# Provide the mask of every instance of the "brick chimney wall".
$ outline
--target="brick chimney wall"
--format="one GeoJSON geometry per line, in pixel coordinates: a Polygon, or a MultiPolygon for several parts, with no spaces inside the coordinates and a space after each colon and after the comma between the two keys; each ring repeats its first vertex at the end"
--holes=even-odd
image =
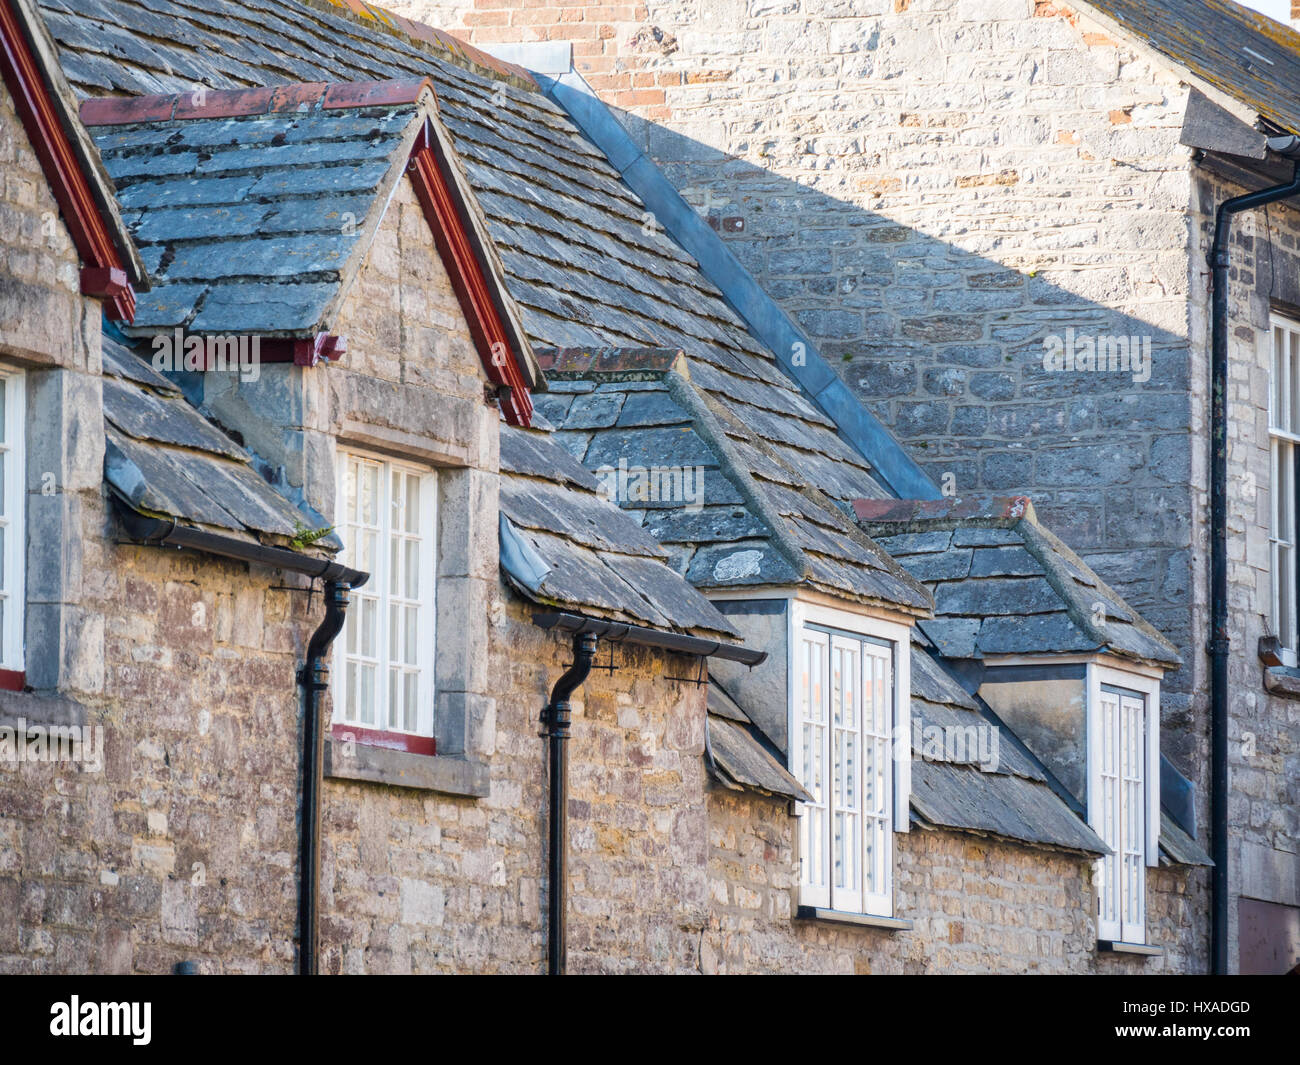
{"type": "MultiPolygon", "coordinates": [[[[576,67],[606,102],[655,123],[670,117],[663,89],[717,77],[716,72],[676,69],[672,56],[678,49],[672,26],[649,24],[649,11],[642,0],[435,0],[384,0],[383,5],[399,14],[425,22],[490,52],[493,44],[564,40],[572,42],[576,67]]],[[[697,15],[696,5],[687,5],[687,15],[697,15]]]]}

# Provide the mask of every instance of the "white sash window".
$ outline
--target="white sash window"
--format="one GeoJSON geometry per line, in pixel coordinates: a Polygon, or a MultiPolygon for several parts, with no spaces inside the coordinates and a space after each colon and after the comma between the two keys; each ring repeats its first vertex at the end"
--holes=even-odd
{"type": "Polygon", "coordinates": [[[1091,679],[1089,824],[1113,852],[1096,862],[1095,872],[1098,900],[1098,940],[1146,943],[1146,868],[1157,864],[1159,823],[1158,758],[1158,681],[1093,665],[1091,679]]]}
{"type": "Polygon", "coordinates": [[[26,528],[25,513],[26,470],[25,465],[25,378],[22,372],[0,367],[0,672],[21,673],[24,669],[25,577],[26,528]]]}
{"type": "Polygon", "coordinates": [[[384,458],[357,453],[340,454],[336,528],[344,544],[343,563],[371,574],[370,581],[352,593],[343,633],[335,643],[334,721],[381,733],[427,737],[433,736],[436,477],[429,470],[384,458]]]}
{"type": "Polygon", "coordinates": [[[1276,315],[1272,317],[1269,413],[1271,518],[1270,522],[1271,626],[1281,645],[1284,663],[1293,666],[1297,664],[1297,464],[1300,454],[1300,324],[1276,315]]]}
{"type": "Polygon", "coordinates": [[[827,612],[806,610],[795,627],[791,742],[792,770],[814,798],[800,805],[799,846],[801,874],[800,905],[885,917],[893,917],[893,835],[900,817],[906,818],[910,779],[910,746],[906,739],[907,723],[899,718],[899,642],[820,623],[823,618],[861,625],[870,621],[860,617],[826,618],[827,612]]]}

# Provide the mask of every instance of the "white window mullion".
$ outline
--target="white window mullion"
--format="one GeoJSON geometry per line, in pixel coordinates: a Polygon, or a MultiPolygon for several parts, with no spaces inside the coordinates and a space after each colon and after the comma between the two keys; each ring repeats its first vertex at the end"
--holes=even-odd
{"type": "Polygon", "coordinates": [[[831,728],[832,737],[830,766],[834,785],[831,790],[832,864],[831,904],[834,909],[860,913],[863,903],[864,872],[863,865],[863,767],[864,753],[861,643],[836,635],[831,640],[830,656],[831,728]]]}

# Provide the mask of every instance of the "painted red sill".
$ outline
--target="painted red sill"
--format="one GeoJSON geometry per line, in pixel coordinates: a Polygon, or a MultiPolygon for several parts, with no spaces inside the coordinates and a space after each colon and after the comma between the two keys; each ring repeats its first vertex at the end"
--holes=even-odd
{"type": "Polygon", "coordinates": [[[0,669],[0,690],[20,692],[24,690],[26,684],[25,671],[20,671],[0,669]]]}
{"type": "Polygon", "coordinates": [[[333,722],[331,728],[331,738],[337,743],[354,742],[360,745],[402,751],[408,753],[430,756],[436,755],[436,742],[434,738],[360,727],[349,723],[333,722]]]}

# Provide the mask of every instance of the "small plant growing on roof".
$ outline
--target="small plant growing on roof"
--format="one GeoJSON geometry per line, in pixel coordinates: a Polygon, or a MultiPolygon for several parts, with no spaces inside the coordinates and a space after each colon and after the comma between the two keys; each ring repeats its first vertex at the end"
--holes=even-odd
{"type": "Polygon", "coordinates": [[[312,529],[300,522],[295,522],[295,534],[291,541],[291,545],[294,550],[304,550],[335,531],[333,526],[327,526],[316,529],[312,529]]]}

